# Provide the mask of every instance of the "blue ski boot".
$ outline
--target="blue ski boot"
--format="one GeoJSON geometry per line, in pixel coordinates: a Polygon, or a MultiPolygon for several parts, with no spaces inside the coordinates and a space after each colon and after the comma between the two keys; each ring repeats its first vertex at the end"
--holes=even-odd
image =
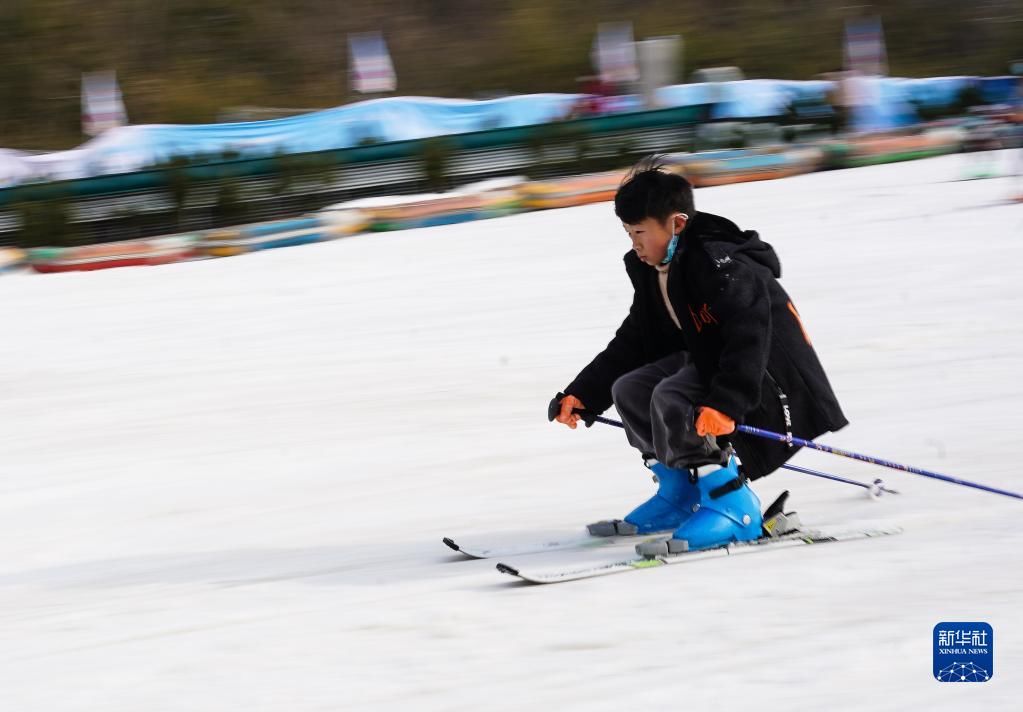
{"type": "Polygon", "coordinates": [[[721,547],[733,542],[751,541],[760,538],[763,533],[763,518],[759,499],[739,473],[736,459],[732,456],[725,467],[706,466],[699,468],[697,482],[690,487],[697,492],[694,513],[683,520],[669,541],[645,543],[637,546],[637,550],[641,555],[652,556],[721,547]]]}
{"type": "Polygon", "coordinates": [[[696,510],[700,501],[698,489],[690,483],[690,473],[670,468],[657,461],[651,460],[646,463],[654,474],[654,479],[658,484],[658,489],[654,496],[638,506],[622,520],[601,521],[588,525],[589,533],[594,536],[609,536],[632,535],[675,530],[696,510]]]}

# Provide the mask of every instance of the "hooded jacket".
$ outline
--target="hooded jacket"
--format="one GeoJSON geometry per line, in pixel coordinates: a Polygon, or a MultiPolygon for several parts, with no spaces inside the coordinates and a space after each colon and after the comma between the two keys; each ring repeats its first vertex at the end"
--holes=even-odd
{"type": "MultiPolygon", "coordinates": [[[[679,350],[687,350],[708,390],[701,406],[709,406],[742,423],[810,439],[848,424],[791,299],[778,282],[781,275],[780,262],[772,247],[761,240],[755,231],[743,231],[724,217],[700,212],[686,226],[670,267],[667,284],[668,297],[681,324],[681,329],[671,320],[658,285],[656,269],[643,263],[631,250],[624,258],[626,270],[635,290],[631,309],[608,346],[589,363],[564,391],[579,398],[590,413],[599,414],[612,405],[611,388],[616,378],[679,350]]],[[[748,476],[754,479],[769,474],[794,455],[799,448],[735,432],[731,437],[748,476]]]]}

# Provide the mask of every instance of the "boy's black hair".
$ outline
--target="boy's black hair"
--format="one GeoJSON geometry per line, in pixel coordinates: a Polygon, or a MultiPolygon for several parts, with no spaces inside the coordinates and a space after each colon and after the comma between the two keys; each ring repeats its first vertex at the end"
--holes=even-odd
{"type": "Polygon", "coordinates": [[[615,196],[615,213],[624,224],[636,225],[649,217],[663,222],[676,213],[684,213],[690,217],[694,217],[695,209],[691,184],[683,176],[663,170],[663,165],[655,155],[642,160],[634,166],[620,186],[615,196]]]}

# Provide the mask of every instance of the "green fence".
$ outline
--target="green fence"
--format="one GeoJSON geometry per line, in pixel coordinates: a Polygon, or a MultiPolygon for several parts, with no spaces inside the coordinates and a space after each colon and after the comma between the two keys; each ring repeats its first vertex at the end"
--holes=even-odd
{"type": "Polygon", "coordinates": [[[230,179],[240,179],[275,176],[294,168],[308,170],[341,166],[356,167],[360,164],[414,160],[429,154],[432,142],[443,140],[446,151],[453,155],[466,152],[592,139],[614,134],[627,134],[645,129],[697,124],[706,114],[707,106],[687,106],[665,109],[577,119],[548,124],[516,127],[449,135],[444,137],[368,145],[310,153],[275,155],[253,158],[180,157],[176,166],[173,160],[164,165],[134,172],[0,189],[0,209],[28,200],[48,199],[57,194],[71,199],[171,188],[182,175],[189,181],[199,183],[230,179]]]}

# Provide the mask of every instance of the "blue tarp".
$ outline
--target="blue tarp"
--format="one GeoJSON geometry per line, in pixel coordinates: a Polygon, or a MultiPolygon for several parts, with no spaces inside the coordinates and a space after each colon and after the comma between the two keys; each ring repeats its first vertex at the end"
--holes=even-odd
{"type": "MultiPolygon", "coordinates": [[[[565,117],[579,98],[578,94],[533,94],[481,101],[410,97],[376,99],[283,119],[203,125],[143,125],[115,128],[76,149],[44,155],[8,157],[13,171],[15,159],[28,165],[34,175],[60,179],[133,171],[164,162],[174,157],[215,156],[231,151],[245,157],[346,148],[369,142],[380,143],[499,128],[547,123],[565,117]]],[[[0,186],[5,185],[4,176],[0,174],[0,186]]]]}
{"type": "MultiPolygon", "coordinates": [[[[410,97],[376,99],[283,119],[206,125],[144,125],[116,128],[74,150],[40,155],[0,152],[0,187],[29,179],[66,179],[139,170],[178,156],[216,156],[231,150],[244,157],[345,148],[368,142],[387,142],[490,129],[547,123],[568,116],[581,94],[533,94],[481,101],[410,97]]],[[[920,79],[861,77],[856,80],[858,105],[853,112],[855,130],[888,130],[916,122],[915,101],[930,107],[952,105],[966,86],[977,86],[987,101],[1012,101],[1016,78],[947,77],[920,79]]],[[[782,116],[793,103],[825,106],[835,85],[828,81],[763,80],[689,84],[664,87],[657,92],[658,101],[665,107],[714,103],[712,115],[716,119],[782,116]]],[[[621,110],[636,109],[637,97],[618,97],[615,106],[621,110]]]]}
{"type": "Polygon", "coordinates": [[[833,83],[826,81],[759,80],[688,84],[664,87],[658,90],[657,99],[663,106],[675,106],[708,103],[715,104],[710,116],[717,119],[737,119],[779,116],[785,113],[791,102],[817,100],[824,103],[833,83]]]}

